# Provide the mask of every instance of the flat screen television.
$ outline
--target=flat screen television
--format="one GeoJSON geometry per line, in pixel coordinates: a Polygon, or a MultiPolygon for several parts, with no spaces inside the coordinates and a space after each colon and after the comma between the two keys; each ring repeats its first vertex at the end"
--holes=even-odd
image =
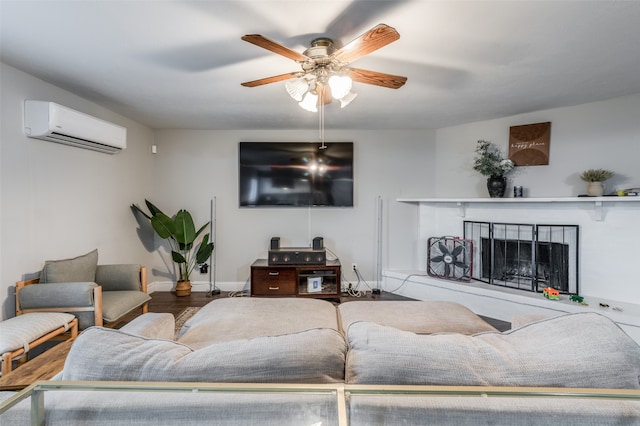
{"type": "Polygon", "coordinates": [[[353,175],[353,142],[333,142],[324,144],[309,142],[239,142],[239,207],[307,207],[311,206],[338,207],[353,207],[354,182],[353,175]]]}

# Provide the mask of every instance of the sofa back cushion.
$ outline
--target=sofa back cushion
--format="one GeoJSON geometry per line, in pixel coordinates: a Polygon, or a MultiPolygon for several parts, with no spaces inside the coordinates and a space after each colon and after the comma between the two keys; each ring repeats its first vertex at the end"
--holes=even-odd
{"type": "Polygon", "coordinates": [[[315,329],[292,334],[216,343],[197,350],[178,342],[147,338],[118,330],[96,327],[92,327],[80,335],[74,343],[66,360],[61,379],[84,381],[102,380],[109,381],[176,381],[199,382],[314,383],[343,382],[346,344],[340,332],[329,329],[315,329]]]}
{"type": "Polygon", "coordinates": [[[108,264],[106,265],[97,265],[95,272],[95,282],[103,287],[103,291],[141,291],[141,283],[140,279],[141,265],[135,264],[108,264]]]}
{"type": "Polygon", "coordinates": [[[338,323],[336,310],[333,304],[325,300],[300,298],[272,298],[235,297],[215,299],[207,304],[184,324],[179,334],[178,341],[196,349],[206,346],[211,343],[297,333],[307,330],[324,328],[338,331],[338,323]]]}
{"type": "Polygon", "coordinates": [[[98,259],[98,251],[96,249],[88,253],[71,259],[55,260],[50,260],[46,261],[44,266],[40,275],[40,283],[47,283],[85,282],[95,282],[96,270],[98,259]]]}
{"type": "Polygon", "coordinates": [[[354,301],[340,304],[338,308],[339,316],[342,329],[345,334],[352,323],[360,321],[370,322],[420,334],[429,334],[446,332],[466,334],[470,335],[490,331],[497,331],[496,329],[466,307],[458,303],[447,301],[354,301]]]}
{"type": "Polygon", "coordinates": [[[640,346],[607,317],[594,313],[580,313],[562,316],[534,323],[503,333],[491,332],[468,336],[457,334],[420,335],[372,323],[360,322],[352,324],[348,331],[349,350],[346,368],[346,383],[369,384],[491,386],[533,386],[640,389],[640,346]]]}
{"type": "Polygon", "coordinates": [[[175,336],[175,317],[169,313],[156,313],[148,312],[137,317],[119,329],[128,333],[150,338],[173,340],[175,336]]]}

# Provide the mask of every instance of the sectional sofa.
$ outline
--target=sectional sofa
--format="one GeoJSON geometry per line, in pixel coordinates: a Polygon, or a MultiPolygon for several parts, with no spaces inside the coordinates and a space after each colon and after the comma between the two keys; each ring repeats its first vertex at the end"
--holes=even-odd
{"type": "MultiPolygon", "coordinates": [[[[379,387],[409,385],[419,390],[434,386],[456,390],[505,387],[504,397],[490,400],[480,397],[429,397],[419,393],[350,395],[347,399],[350,424],[425,424],[428,418],[438,419],[437,424],[548,424],[549,418],[561,419],[563,424],[640,424],[640,347],[611,320],[595,313],[571,314],[530,323],[501,333],[463,306],[452,302],[397,301],[349,302],[336,306],[326,301],[311,299],[230,298],[212,301],[186,322],[176,337],[172,314],[146,313],[119,330],[93,327],[81,334],[72,347],[59,380],[78,381],[318,384],[379,387]],[[625,390],[627,398],[555,398],[511,397],[509,392],[526,387],[570,394],[580,389],[625,390]]],[[[270,395],[260,400],[243,395],[209,397],[179,394],[170,400],[153,393],[128,394],[110,391],[108,404],[99,393],[77,393],[71,401],[65,392],[46,397],[47,423],[138,424],[171,424],[170,419],[179,417],[187,424],[241,424],[257,411],[260,415],[260,424],[309,424],[327,404],[321,401],[300,402],[297,395],[270,395]]],[[[24,403],[2,415],[14,425],[28,418],[28,407],[24,403]]]]}

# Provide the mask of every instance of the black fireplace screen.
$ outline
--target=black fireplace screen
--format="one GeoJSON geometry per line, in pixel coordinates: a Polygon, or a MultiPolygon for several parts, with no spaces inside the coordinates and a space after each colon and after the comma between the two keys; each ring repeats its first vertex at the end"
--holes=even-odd
{"type": "Polygon", "coordinates": [[[495,285],[537,292],[541,292],[545,287],[551,287],[562,293],[578,294],[578,225],[547,225],[500,223],[464,221],[464,238],[474,242],[473,279],[495,285]]]}

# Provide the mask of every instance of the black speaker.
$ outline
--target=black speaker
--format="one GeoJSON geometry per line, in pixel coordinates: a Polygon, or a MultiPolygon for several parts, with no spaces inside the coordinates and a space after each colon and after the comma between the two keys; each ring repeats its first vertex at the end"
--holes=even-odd
{"type": "Polygon", "coordinates": [[[310,248],[281,248],[283,249],[270,250],[269,252],[268,265],[326,265],[326,252],[323,250],[314,250],[310,248]]]}
{"type": "Polygon", "coordinates": [[[321,250],[324,248],[323,243],[323,238],[321,237],[315,237],[313,240],[312,246],[313,250],[321,250]]]}
{"type": "Polygon", "coordinates": [[[273,237],[271,238],[270,249],[272,250],[276,250],[280,248],[280,237],[273,237]]]}

